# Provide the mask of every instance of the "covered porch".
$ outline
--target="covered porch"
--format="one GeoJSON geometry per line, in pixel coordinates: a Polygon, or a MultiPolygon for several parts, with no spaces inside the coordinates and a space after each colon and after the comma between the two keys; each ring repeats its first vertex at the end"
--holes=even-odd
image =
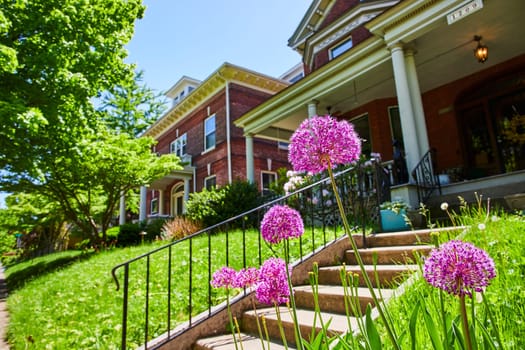
{"type": "Polygon", "coordinates": [[[416,186],[416,179],[410,175],[429,150],[435,150],[431,171],[433,176],[442,179],[441,196],[492,189],[502,192],[505,187],[510,194],[524,192],[525,144],[525,45],[517,33],[521,33],[521,13],[525,13],[525,2],[513,1],[502,5],[495,1],[406,1],[400,3],[365,24],[373,36],[325,65],[246,114],[235,123],[244,130],[247,143],[247,178],[253,170],[251,139],[257,136],[286,142],[302,120],[310,116],[328,114],[351,121],[364,141],[362,150],[366,156],[374,152],[381,153],[383,161],[392,161],[394,157],[393,140],[397,140],[402,148],[409,177],[393,188],[406,188],[406,198],[414,208],[420,203],[410,190],[416,186]],[[482,44],[488,46],[488,59],[482,63],[473,55],[480,35],[482,44]],[[446,19],[467,5],[481,7],[451,22],[446,19]]]}

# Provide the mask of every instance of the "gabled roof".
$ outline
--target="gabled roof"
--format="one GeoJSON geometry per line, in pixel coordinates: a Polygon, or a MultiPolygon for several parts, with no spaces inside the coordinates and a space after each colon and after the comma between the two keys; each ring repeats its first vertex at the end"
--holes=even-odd
{"type": "Polygon", "coordinates": [[[337,0],[314,0],[308,9],[302,20],[292,36],[288,41],[288,46],[302,54],[304,50],[305,43],[308,38],[315,33],[323,22],[331,7],[337,0]]]}
{"type": "Polygon", "coordinates": [[[164,94],[168,97],[171,98],[175,98],[182,91],[188,86],[192,86],[194,88],[201,84],[201,81],[187,76],[183,76],[177,82],[164,94]]]}
{"type": "MultiPolygon", "coordinates": [[[[156,139],[166,132],[175,124],[186,117],[193,111],[203,105],[204,102],[215,95],[221,90],[225,88],[227,82],[233,82],[261,91],[266,92],[273,95],[291,84],[281,79],[275,78],[238,66],[225,62],[179,103],[172,107],[152,125],[144,132],[143,136],[149,136],[156,139]]],[[[183,77],[179,82],[185,78],[183,77]]]]}

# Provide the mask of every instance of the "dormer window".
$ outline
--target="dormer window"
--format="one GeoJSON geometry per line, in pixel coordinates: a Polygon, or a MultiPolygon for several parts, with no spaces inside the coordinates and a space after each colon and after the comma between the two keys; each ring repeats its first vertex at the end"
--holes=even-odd
{"type": "Polygon", "coordinates": [[[350,38],[330,49],[330,59],[333,59],[339,56],[353,47],[352,38],[350,38]]]}

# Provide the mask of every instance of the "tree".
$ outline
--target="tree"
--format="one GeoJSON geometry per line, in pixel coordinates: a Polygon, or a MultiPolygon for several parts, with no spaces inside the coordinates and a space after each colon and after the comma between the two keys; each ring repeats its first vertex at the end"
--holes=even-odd
{"type": "Polygon", "coordinates": [[[123,62],[126,55],[124,45],[132,38],[134,21],[142,17],[144,10],[140,0],[0,0],[0,60],[9,62],[10,67],[0,69],[0,165],[4,171],[0,173],[0,190],[13,193],[40,194],[58,203],[66,219],[96,240],[100,229],[104,236],[121,194],[177,168],[180,164],[174,155],[158,157],[150,151],[154,140],[148,138],[134,138],[160,113],[153,94],[145,87],[140,85],[140,74],[136,75],[134,66],[123,62]]]}
{"type": "Polygon", "coordinates": [[[89,1],[63,0],[0,0],[0,59],[9,62],[12,69],[0,69],[0,167],[28,182],[38,182],[57,158],[64,157],[87,132],[97,126],[100,115],[94,111],[93,101],[116,86],[129,86],[134,83],[135,67],[124,62],[126,55],[124,45],[132,38],[134,21],[142,17],[144,10],[140,0],[95,0],[89,1]]]}

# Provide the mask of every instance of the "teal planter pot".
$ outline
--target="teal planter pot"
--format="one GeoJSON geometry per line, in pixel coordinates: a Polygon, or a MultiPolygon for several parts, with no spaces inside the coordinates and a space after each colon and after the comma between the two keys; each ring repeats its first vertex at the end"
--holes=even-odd
{"type": "Polygon", "coordinates": [[[393,210],[387,209],[381,209],[380,212],[382,231],[385,232],[390,232],[401,231],[409,229],[409,225],[405,221],[405,217],[406,213],[405,209],[401,209],[397,215],[393,210]]]}

